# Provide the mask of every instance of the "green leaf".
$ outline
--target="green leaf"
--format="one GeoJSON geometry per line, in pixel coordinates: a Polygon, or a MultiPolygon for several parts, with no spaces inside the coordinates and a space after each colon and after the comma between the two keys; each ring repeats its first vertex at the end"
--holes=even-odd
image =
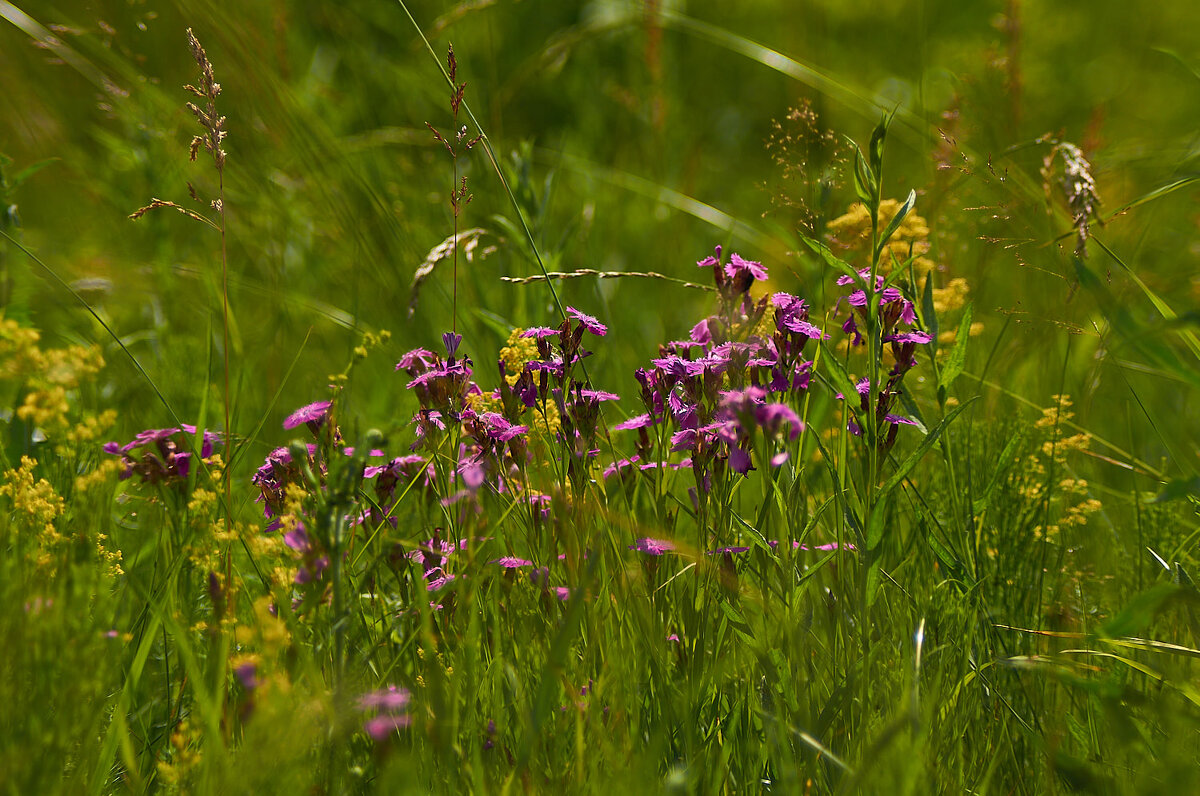
{"type": "Polygon", "coordinates": [[[753,630],[747,623],[742,614],[728,602],[722,601],[719,605],[729,624],[746,642],[754,643],[755,639],[753,630]]]}
{"type": "Polygon", "coordinates": [[[925,535],[925,540],[941,565],[954,580],[966,581],[966,569],[962,562],[947,546],[942,543],[932,531],[931,527],[927,525],[927,531],[925,535]]]}
{"type": "Polygon", "coordinates": [[[478,308],[473,312],[475,317],[502,340],[508,337],[511,332],[514,324],[507,319],[494,312],[478,308]]]}
{"type": "Polygon", "coordinates": [[[1193,595],[1197,594],[1197,588],[1193,580],[1184,568],[1181,563],[1175,561],[1173,576],[1173,582],[1180,586],[1184,591],[1193,595]]]}
{"type": "Polygon", "coordinates": [[[973,304],[968,304],[959,325],[955,342],[944,367],[940,371],[939,389],[948,389],[963,371],[968,343],[973,311],[973,304]]]}
{"type": "Polygon", "coordinates": [[[944,417],[897,469],[880,490],[879,499],[886,495],[902,481],[934,444],[943,432],[975,399],[973,398],[967,402],[957,407],[944,417]]]}
{"type": "Polygon", "coordinates": [[[1200,476],[1184,479],[1174,479],[1168,482],[1159,494],[1146,502],[1155,504],[1168,502],[1196,494],[1200,494],[1200,476]]]}
{"type": "Polygon", "coordinates": [[[1128,202],[1105,216],[1106,220],[1123,214],[1129,210],[1157,199],[1194,184],[1200,181],[1200,176],[1189,176],[1172,181],[1128,202]]]}
{"type": "Polygon", "coordinates": [[[973,510],[975,514],[980,514],[986,509],[990,502],[992,495],[1014,459],[1023,441],[1023,437],[1018,434],[1011,437],[996,462],[992,467],[992,474],[982,496],[973,502],[973,510]]]}
{"type": "Polygon", "coordinates": [[[877,547],[882,540],[884,527],[884,515],[887,503],[881,500],[875,504],[868,521],[866,545],[867,543],[867,550],[872,551],[877,547]]]}
{"type": "Polygon", "coordinates": [[[876,177],[882,176],[882,169],[885,139],[891,119],[890,115],[882,118],[873,131],[869,144],[869,157],[871,170],[876,177]]]}
{"type": "Polygon", "coordinates": [[[854,175],[855,183],[855,191],[859,199],[869,208],[874,207],[878,186],[874,175],[857,143],[847,136],[848,141],[854,149],[855,155],[854,175]]]}
{"type": "Polygon", "coordinates": [[[843,365],[834,352],[825,341],[821,341],[820,346],[826,366],[827,374],[835,390],[841,393],[849,407],[851,398],[857,395],[855,387],[843,365]]]}
{"type": "Polygon", "coordinates": [[[1100,636],[1108,638],[1113,638],[1137,635],[1147,627],[1166,604],[1181,591],[1181,587],[1175,583],[1165,582],[1156,585],[1134,596],[1118,614],[1101,627],[1100,636]]]}
{"type": "Polygon", "coordinates": [[[856,284],[865,288],[865,284],[852,265],[838,257],[822,242],[804,235],[800,233],[800,240],[824,261],[826,265],[838,270],[854,279],[856,284]]]}
{"type": "Polygon", "coordinates": [[[736,512],[732,512],[734,518],[747,530],[751,533],[752,539],[757,546],[765,550],[771,550],[768,541],[762,532],[756,527],[747,522],[741,515],[736,512]]]}
{"type": "Polygon", "coordinates": [[[873,606],[877,599],[879,592],[879,588],[882,582],[882,563],[879,558],[870,562],[867,577],[867,598],[868,606],[873,606]]]}
{"type": "Polygon", "coordinates": [[[915,257],[911,257],[903,262],[896,262],[892,270],[885,278],[881,290],[891,287],[905,277],[908,272],[908,267],[915,257]]]}
{"type": "MultiPolygon", "coordinates": [[[[1173,349],[1162,341],[1149,338],[1145,326],[1135,319],[1126,304],[1111,293],[1106,284],[1077,256],[1074,260],[1075,271],[1081,285],[1093,294],[1113,329],[1124,342],[1139,353],[1147,363],[1200,390],[1200,372],[1194,364],[1183,363],[1173,349]]],[[[1098,246],[1117,262],[1140,287],[1165,320],[1174,320],[1176,315],[1129,267],[1098,238],[1093,237],[1098,246]]],[[[1181,341],[1192,353],[1195,360],[1200,360],[1200,338],[1186,330],[1179,334],[1181,341]]]]}
{"type": "Polygon", "coordinates": [[[11,193],[27,180],[39,171],[48,166],[59,161],[61,158],[53,157],[36,162],[18,172],[12,177],[8,188],[11,193]]]}
{"type": "Polygon", "coordinates": [[[915,190],[910,190],[909,194],[904,202],[889,222],[879,239],[875,254],[878,258],[887,243],[899,228],[906,216],[912,211],[915,206],[916,196],[915,190]]]}
{"type": "Polygon", "coordinates": [[[921,308],[922,314],[921,321],[924,327],[934,338],[930,345],[930,351],[936,351],[938,332],[938,319],[933,302],[933,276],[931,271],[926,277],[922,295],[921,308]]]}

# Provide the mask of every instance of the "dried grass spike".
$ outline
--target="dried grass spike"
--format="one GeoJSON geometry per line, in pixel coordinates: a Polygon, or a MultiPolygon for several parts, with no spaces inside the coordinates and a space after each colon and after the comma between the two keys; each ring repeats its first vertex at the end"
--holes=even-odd
{"type": "Polygon", "coordinates": [[[1043,161],[1043,171],[1044,187],[1048,196],[1053,170],[1053,164],[1056,157],[1061,157],[1063,168],[1060,184],[1070,210],[1076,233],[1075,255],[1082,259],[1087,257],[1086,245],[1090,235],[1090,223],[1093,219],[1102,224],[1097,211],[1101,203],[1097,191],[1091,164],[1078,146],[1066,141],[1047,139],[1053,143],[1053,147],[1043,161]]]}
{"type": "MultiPolygon", "coordinates": [[[[449,258],[456,251],[455,242],[457,236],[458,244],[467,252],[474,252],[481,236],[487,234],[487,230],[482,228],[471,228],[455,235],[451,235],[431,249],[422,263],[415,271],[410,287],[410,301],[407,315],[411,318],[415,312],[418,301],[420,288],[425,280],[432,275],[438,264],[449,258]]],[[[489,250],[484,250],[485,257],[489,250]]]]}

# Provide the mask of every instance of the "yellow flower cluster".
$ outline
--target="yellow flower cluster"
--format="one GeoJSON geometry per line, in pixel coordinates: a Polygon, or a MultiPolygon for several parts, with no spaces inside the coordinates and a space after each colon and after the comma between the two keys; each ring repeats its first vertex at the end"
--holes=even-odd
{"type": "Polygon", "coordinates": [[[536,343],[533,339],[520,337],[524,330],[520,328],[514,328],[507,339],[506,344],[500,351],[500,359],[504,362],[506,371],[506,380],[510,386],[516,383],[525,365],[529,362],[537,360],[539,357],[536,343]]]}
{"type": "Polygon", "coordinates": [[[291,643],[290,633],[284,621],[273,613],[271,599],[265,596],[257,599],[253,604],[254,620],[237,626],[234,635],[239,647],[254,646],[267,658],[272,659],[285,650],[291,643]]]}
{"type": "MultiPolygon", "coordinates": [[[[16,412],[18,418],[53,434],[64,431],[69,427],[68,414],[70,410],[69,393],[96,375],[105,364],[99,348],[75,345],[60,349],[43,349],[39,346],[40,334],[36,330],[23,327],[12,319],[0,319],[0,381],[15,382],[26,391],[21,405],[16,412]]],[[[68,433],[71,442],[83,441],[90,432],[93,439],[105,431],[105,414],[68,433]]],[[[116,420],[113,413],[107,425],[116,420]]]]}
{"type": "Polygon", "coordinates": [[[15,537],[11,540],[19,547],[25,547],[30,550],[30,558],[36,566],[48,570],[52,575],[59,548],[64,541],[55,526],[55,521],[65,513],[65,500],[55,492],[53,485],[44,479],[34,480],[34,471],[39,463],[24,455],[18,469],[7,471],[0,486],[0,497],[7,497],[12,505],[11,522],[0,528],[15,537]]]}
{"type": "MultiPolygon", "coordinates": [[[[514,328],[510,333],[505,346],[500,349],[499,356],[505,367],[505,379],[510,387],[517,382],[526,364],[539,359],[536,342],[530,338],[522,338],[523,328],[514,328]]],[[[531,419],[527,421],[532,430],[550,436],[556,433],[560,427],[560,416],[556,406],[552,402],[548,402],[543,413],[540,403],[534,410],[531,419]]],[[[499,412],[501,408],[500,400],[489,395],[468,396],[467,402],[476,412],[485,411],[499,412]]]]}
{"type": "Polygon", "coordinates": [[[434,652],[432,661],[427,659],[428,654],[424,647],[418,647],[417,652],[418,657],[422,663],[420,668],[424,671],[416,676],[416,684],[419,689],[427,688],[428,684],[425,673],[431,674],[434,678],[452,679],[454,673],[453,665],[447,663],[444,652],[438,649],[434,652]],[[431,663],[436,663],[437,669],[432,668],[431,663]]]}
{"type": "Polygon", "coordinates": [[[102,439],[115,424],[117,417],[116,411],[109,409],[102,412],[98,415],[85,417],[67,432],[67,442],[74,444],[92,442],[102,439]]]}
{"type": "Polygon", "coordinates": [[[63,498],[56,493],[52,485],[44,479],[39,479],[35,484],[33,472],[39,463],[29,457],[23,455],[19,469],[5,472],[4,483],[0,485],[0,495],[9,497],[16,515],[21,518],[26,529],[43,534],[48,538],[57,536],[53,521],[64,513],[65,505],[63,498]]]}
{"type": "Polygon", "coordinates": [[[120,549],[110,548],[106,543],[109,537],[104,534],[97,534],[95,540],[96,554],[104,569],[106,575],[113,578],[121,576],[124,572],[122,565],[123,561],[123,554],[120,549]]]}
{"type": "Polygon", "coordinates": [[[219,499],[216,491],[197,485],[191,493],[187,508],[191,535],[187,544],[187,555],[197,568],[203,571],[215,572],[222,569],[222,551],[226,546],[223,542],[230,541],[223,522],[219,516],[219,499]]]}
{"type": "Polygon", "coordinates": [[[65,389],[60,386],[54,386],[44,389],[35,389],[26,394],[23,405],[17,409],[17,416],[22,420],[39,427],[57,431],[68,426],[67,415],[70,409],[65,389]]]}
{"type": "Polygon", "coordinates": [[[0,319],[0,379],[16,381],[25,379],[40,370],[42,359],[42,353],[38,345],[40,334],[35,330],[20,326],[16,321],[9,319],[0,319]]]}
{"type": "Polygon", "coordinates": [[[969,292],[969,288],[966,280],[962,277],[953,279],[943,288],[935,288],[932,292],[933,305],[936,312],[940,315],[944,313],[960,309],[964,306],[969,292]]]}
{"type": "Polygon", "coordinates": [[[14,381],[28,381],[42,387],[59,386],[68,389],[74,388],[98,373],[105,363],[98,348],[75,345],[62,349],[43,350],[39,346],[40,332],[21,326],[12,319],[0,319],[0,379],[14,381]]]}
{"type": "Polygon", "coordinates": [[[170,748],[167,759],[158,760],[157,769],[160,778],[167,786],[177,786],[183,783],[201,759],[200,745],[203,733],[202,728],[192,728],[186,720],[181,720],[170,738],[170,748]]]}
{"type": "Polygon", "coordinates": [[[478,414],[490,412],[499,412],[503,409],[501,400],[497,397],[490,393],[482,393],[467,394],[465,401],[467,407],[478,414]]]}
{"type": "Polygon", "coordinates": [[[103,485],[111,482],[112,478],[122,471],[123,466],[120,460],[115,458],[104,458],[99,461],[94,469],[75,478],[74,487],[77,499],[81,496],[87,494],[103,485]]]}
{"type": "MultiPolygon", "coordinates": [[[[1019,492],[1029,501],[1034,502],[1044,499],[1050,486],[1049,474],[1052,464],[1054,472],[1068,472],[1068,457],[1075,453],[1086,452],[1090,445],[1090,434],[1083,432],[1067,436],[1059,436],[1062,427],[1073,419],[1072,401],[1068,395],[1054,395],[1053,405],[1042,410],[1042,416],[1033,424],[1043,438],[1036,452],[1028,457],[1024,469],[1025,476],[1019,492]]],[[[1062,477],[1056,485],[1051,498],[1063,509],[1056,522],[1043,527],[1039,526],[1034,529],[1035,538],[1051,540],[1065,527],[1086,525],[1089,517],[1102,510],[1102,502],[1089,495],[1089,485],[1086,480],[1073,477],[1062,477]]]]}
{"type": "MultiPolygon", "coordinates": [[[[905,217],[897,230],[886,245],[881,255],[880,266],[881,273],[889,273],[894,263],[906,263],[910,256],[914,257],[913,265],[917,275],[924,275],[937,266],[926,256],[930,250],[928,239],[930,230],[924,218],[915,212],[910,212],[905,217]]],[[[866,262],[870,264],[871,230],[870,214],[864,203],[858,202],[851,206],[847,213],[831,221],[828,226],[835,247],[847,252],[862,255],[866,262]]],[[[880,201],[878,225],[881,233],[900,208],[902,203],[892,198],[880,201]]]]}

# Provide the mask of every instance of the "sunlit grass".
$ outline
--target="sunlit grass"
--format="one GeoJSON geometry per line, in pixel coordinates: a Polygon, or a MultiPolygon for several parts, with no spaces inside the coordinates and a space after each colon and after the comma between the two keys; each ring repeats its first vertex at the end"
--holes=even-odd
{"type": "Polygon", "coordinates": [[[177,5],[0,9],[1,144],[0,385],[5,402],[0,470],[0,790],[16,793],[227,792],[1176,793],[1196,788],[1200,637],[1195,615],[1197,341],[1192,327],[1195,160],[1183,3],[1137,14],[1104,2],[1085,15],[1009,4],[997,25],[988,11],[915,4],[889,12],[821,2],[728,8],[715,3],[393,4],[248,8],[186,2],[177,5]],[[209,110],[217,90],[193,72],[211,57],[223,122],[209,110]],[[177,202],[125,218],[157,195],[177,202]],[[189,81],[203,108],[184,111],[189,81]]]}

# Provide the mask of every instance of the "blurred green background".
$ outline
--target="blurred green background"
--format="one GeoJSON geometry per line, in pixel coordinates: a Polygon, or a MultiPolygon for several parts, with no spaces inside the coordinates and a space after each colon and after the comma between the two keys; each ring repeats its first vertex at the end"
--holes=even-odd
{"type": "MultiPolygon", "coordinates": [[[[694,263],[720,242],[772,268],[775,286],[811,297],[821,312],[832,280],[813,259],[795,254],[797,215],[782,197],[805,197],[818,222],[841,214],[853,200],[853,184],[825,163],[846,135],[863,143],[883,113],[895,111],[885,173],[885,195],[901,197],[915,187],[945,279],[966,277],[985,329],[967,367],[1041,406],[1059,391],[1074,395],[1081,420],[1145,460],[1186,475],[1196,467],[1196,357],[1187,340],[1200,287],[1195,176],[1200,145],[1200,40],[1193,3],[852,2],[473,0],[406,4],[441,60],[452,41],[468,101],[508,176],[548,268],[653,271],[693,280],[694,263]],[[1183,185],[1093,229],[1146,287],[1094,244],[1086,264],[1099,288],[1081,287],[1071,256],[1070,220],[1056,182],[1045,192],[1041,173],[1045,134],[1080,145],[1092,163],[1104,214],[1183,179],[1183,185]],[[833,137],[786,174],[765,143],[790,109],[807,101],[833,137]],[[1184,317],[1167,325],[1146,289],[1184,317]]],[[[79,2],[0,2],[0,151],[12,159],[8,176],[47,158],[57,159],[12,192],[21,227],[10,231],[61,276],[79,286],[184,418],[195,415],[206,384],[220,383],[220,239],[211,230],[166,210],[132,222],[125,216],[154,197],[190,203],[188,183],[205,199],[217,195],[212,162],[189,163],[186,146],[197,130],[181,86],[197,78],[183,31],[192,26],[214,63],[228,132],[226,178],[237,431],[252,429],[282,386],[268,429],[290,408],[325,396],[326,375],[342,370],[362,330],[392,330],[390,348],[365,363],[352,406],[369,424],[400,425],[412,414],[390,369],[400,351],[435,344],[451,317],[451,268],[438,267],[408,318],[412,273],[451,230],[451,162],[423,124],[450,129],[449,89],[400,2],[79,2]]],[[[492,256],[459,264],[459,327],[486,385],[509,325],[551,324],[556,316],[545,286],[504,284],[498,277],[536,274],[512,204],[481,147],[459,161],[474,196],[460,222],[488,230],[492,256]]],[[[613,326],[590,367],[598,386],[633,395],[632,370],[708,311],[710,297],[662,281],[584,279],[558,283],[564,299],[613,326]]],[[[1,242],[7,314],[45,329],[50,340],[96,340],[108,351],[111,399],[128,430],[167,423],[165,411],[87,312],[17,249],[1,242]]],[[[1012,408],[1001,391],[987,390],[992,410],[1012,408]]]]}

